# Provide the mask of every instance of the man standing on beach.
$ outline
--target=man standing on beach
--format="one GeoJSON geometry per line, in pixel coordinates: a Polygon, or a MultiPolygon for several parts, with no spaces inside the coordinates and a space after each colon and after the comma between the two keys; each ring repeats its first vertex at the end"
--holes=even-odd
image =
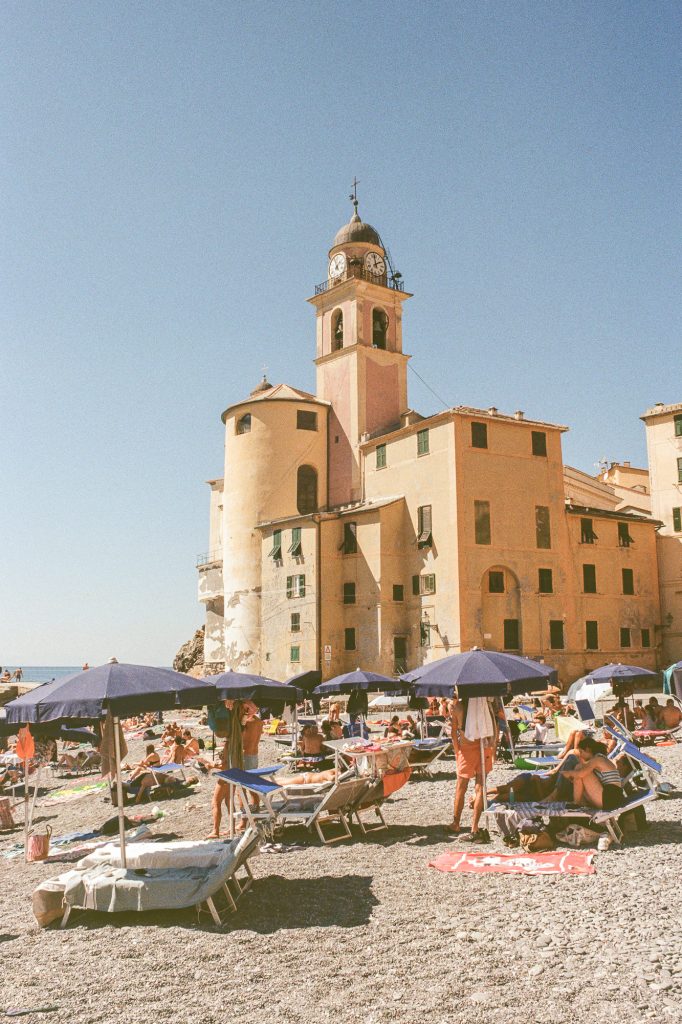
{"type": "MultiPolygon", "coordinates": [[[[263,728],[263,723],[258,714],[258,707],[250,701],[236,702],[226,701],[225,704],[231,717],[237,714],[241,731],[241,741],[244,771],[258,767],[258,748],[263,728]]],[[[229,783],[217,778],[212,803],[213,833],[206,838],[219,838],[223,803],[227,804],[230,788],[229,783]]],[[[230,746],[233,723],[229,724],[227,737],[220,756],[221,771],[237,765],[230,765],[230,746]]]]}
{"type": "Polygon", "coordinates": [[[453,820],[447,831],[455,835],[460,835],[460,822],[468,786],[471,779],[475,779],[475,789],[471,832],[462,838],[468,842],[489,842],[487,831],[479,829],[479,821],[484,808],[483,791],[484,780],[492,770],[494,754],[498,741],[498,731],[497,722],[487,699],[477,697],[453,701],[451,716],[452,741],[456,759],[457,780],[455,792],[453,820]]]}

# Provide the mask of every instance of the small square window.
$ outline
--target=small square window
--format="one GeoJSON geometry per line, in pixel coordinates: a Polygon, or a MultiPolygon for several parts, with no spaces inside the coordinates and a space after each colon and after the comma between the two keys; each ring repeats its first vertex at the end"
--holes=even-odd
{"type": "Polygon", "coordinates": [[[676,507],[672,509],[673,530],[676,532],[682,532],[682,507],[676,507]]]}
{"type": "Polygon", "coordinates": [[[504,650],[520,650],[520,632],[518,619],[504,619],[504,650]]]}
{"type": "Polygon", "coordinates": [[[536,547],[539,549],[551,549],[551,544],[550,513],[549,507],[541,506],[536,506],[535,510],[536,528],[536,547]]]}
{"type": "Polygon", "coordinates": [[[581,518],[580,522],[581,526],[581,543],[586,544],[593,544],[598,538],[593,529],[593,520],[590,518],[581,518]]]}
{"type": "Polygon", "coordinates": [[[301,628],[300,621],[300,613],[292,613],[290,620],[290,632],[300,632],[301,628]]]}
{"type": "Polygon", "coordinates": [[[356,586],[355,582],[345,582],[343,585],[343,604],[354,604],[356,601],[356,586]]]}
{"type": "Polygon", "coordinates": [[[585,625],[586,647],[587,650],[598,650],[598,622],[593,620],[590,621],[586,621],[585,625]]]}
{"type": "Polygon", "coordinates": [[[393,601],[398,602],[402,602],[404,599],[404,586],[394,584],[392,590],[393,597],[393,601]]]}
{"type": "Polygon", "coordinates": [[[558,650],[564,649],[564,624],[562,620],[550,620],[550,648],[558,650]]]}
{"type": "Polygon", "coordinates": [[[282,530],[274,530],[272,537],[272,547],[268,555],[275,561],[278,561],[282,559],[282,530]]]}
{"type": "Polygon", "coordinates": [[[297,429],[315,431],[317,430],[317,413],[309,411],[299,410],[297,412],[297,429]]]}
{"type": "Polygon", "coordinates": [[[296,598],[305,596],[305,575],[286,576],[286,594],[287,598],[296,598]]]}
{"type": "Polygon", "coordinates": [[[505,593],[505,581],[504,572],[500,571],[490,571],[488,575],[488,588],[490,593],[505,593]]]}
{"type": "Polygon", "coordinates": [[[630,568],[622,568],[622,591],[624,595],[634,595],[635,592],[634,587],[634,571],[630,568]]]}
{"type": "Polygon", "coordinates": [[[532,431],[532,454],[535,456],[547,456],[546,432],[532,431]]]}
{"type": "Polygon", "coordinates": [[[295,645],[290,647],[290,663],[300,663],[300,645],[295,645]]]}
{"type": "Polygon", "coordinates": [[[641,643],[643,648],[650,648],[651,646],[650,630],[647,628],[641,628],[641,643]]]}
{"type": "Polygon", "coordinates": [[[677,459],[678,479],[678,483],[682,483],[682,458],[678,457],[677,459]]]}
{"type": "Polygon", "coordinates": [[[481,449],[488,449],[487,430],[487,424],[483,422],[471,422],[471,440],[472,446],[481,449]]]}
{"type": "Polygon", "coordinates": [[[413,590],[413,594],[418,595],[427,595],[436,593],[436,578],[435,574],[425,574],[421,575],[416,575],[412,577],[413,590]]]}
{"type": "Polygon", "coordinates": [[[356,650],[356,632],[355,628],[346,628],[344,631],[344,649],[348,651],[356,650]]]}
{"type": "Polygon", "coordinates": [[[343,528],[343,539],[339,549],[345,554],[350,554],[357,553],[358,548],[357,541],[357,524],[354,522],[345,522],[343,528]]]}
{"type": "Polygon", "coordinates": [[[301,556],[302,552],[301,527],[293,528],[291,532],[291,543],[287,551],[294,557],[301,556]]]}
{"type": "Polygon", "coordinates": [[[631,631],[629,627],[620,627],[620,648],[631,648],[631,631]]]}
{"type": "Polygon", "coordinates": [[[628,524],[623,522],[618,522],[618,542],[620,547],[628,547],[635,542],[629,533],[628,524]]]}
{"type": "Polygon", "coordinates": [[[491,545],[491,527],[490,502],[486,501],[474,501],[475,525],[475,543],[482,545],[491,545]]]}
{"type": "Polygon", "coordinates": [[[385,468],[387,464],[386,457],[386,444],[381,444],[376,447],[376,469],[385,468]]]}
{"type": "Polygon", "coordinates": [[[583,564],[583,592],[587,594],[593,594],[597,592],[596,567],[594,564],[583,564]]]}
{"type": "Polygon", "coordinates": [[[429,454],[429,429],[419,430],[417,434],[417,452],[418,456],[429,454]]]}
{"type": "Polygon", "coordinates": [[[432,544],[432,509],[431,505],[427,505],[418,507],[418,523],[417,532],[418,530],[417,542],[418,548],[430,547],[432,544]]]}
{"type": "Polygon", "coordinates": [[[546,568],[540,568],[538,571],[538,577],[539,593],[553,593],[553,573],[552,569],[546,568]]]}

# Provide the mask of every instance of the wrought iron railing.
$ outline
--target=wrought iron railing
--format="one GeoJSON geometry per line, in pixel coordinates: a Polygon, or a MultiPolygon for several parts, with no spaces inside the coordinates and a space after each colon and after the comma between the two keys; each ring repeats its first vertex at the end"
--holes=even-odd
{"type": "Polygon", "coordinates": [[[203,553],[198,555],[196,561],[196,567],[198,568],[222,561],[222,551],[220,550],[203,553]]]}
{"type": "Polygon", "coordinates": [[[315,286],[315,295],[321,294],[339,284],[351,279],[359,279],[397,291],[404,291],[404,282],[400,274],[386,275],[375,275],[368,271],[362,266],[355,266],[349,265],[338,277],[330,278],[315,286]]]}

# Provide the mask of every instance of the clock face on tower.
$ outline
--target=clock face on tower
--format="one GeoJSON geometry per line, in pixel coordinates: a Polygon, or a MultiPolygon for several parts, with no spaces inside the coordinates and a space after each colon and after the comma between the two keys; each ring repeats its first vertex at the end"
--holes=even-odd
{"type": "Polygon", "coordinates": [[[379,253],[375,252],[368,252],[365,257],[365,267],[368,272],[376,276],[384,276],[386,269],[385,261],[379,253]]]}
{"type": "Polygon", "coordinates": [[[333,279],[340,277],[343,273],[346,267],[346,258],[344,253],[338,253],[329,261],[329,270],[328,268],[329,277],[333,279]]]}

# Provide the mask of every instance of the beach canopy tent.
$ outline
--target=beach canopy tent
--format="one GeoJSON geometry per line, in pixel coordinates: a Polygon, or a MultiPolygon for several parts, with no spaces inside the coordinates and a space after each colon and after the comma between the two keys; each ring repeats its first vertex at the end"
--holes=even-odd
{"type": "Polygon", "coordinates": [[[18,723],[38,723],[61,720],[83,724],[98,721],[109,713],[118,718],[148,712],[202,707],[217,700],[215,686],[169,669],[113,662],[45,684],[6,704],[7,721],[18,723]]]}
{"type": "Polygon", "coordinates": [[[679,670],[682,674],[682,661],[670,665],[663,672],[663,693],[669,695],[675,695],[674,680],[673,674],[675,670],[679,670]]]}
{"type": "Polygon", "coordinates": [[[402,680],[410,684],[413,694],[418,697],[452,697],[456,690],[458,697],[495,696],[502,697],[526,693],[531,689],[545,688],[549,683],[557,685],[557,671],[547,665],[520,656],[475,648],[470,651],[458,653],[427,664],[402,676],[402,680]]]}
{"type": "Polygon", "coordinates": [[[120,730],[119,717],[140,713],[200,707],[217,701],[216,688],[204,681],[167,669],[120,663],[113,659],[109,663],[42,686],[8,703],[5,708],[8,722],[27,723],[61,722],[75,724],[100,721],[110,715],[115,757],[115,770],[122,865],[126,866],[125,849],[125,829],[121,773],[120,730]]]}
{"type": "Polygon", "coordinates": [[[671,693],[676,696],[682,701],[682,662],[680,662],[673,666],[672,667],[671,679],[672,685],[671,693]]]}

